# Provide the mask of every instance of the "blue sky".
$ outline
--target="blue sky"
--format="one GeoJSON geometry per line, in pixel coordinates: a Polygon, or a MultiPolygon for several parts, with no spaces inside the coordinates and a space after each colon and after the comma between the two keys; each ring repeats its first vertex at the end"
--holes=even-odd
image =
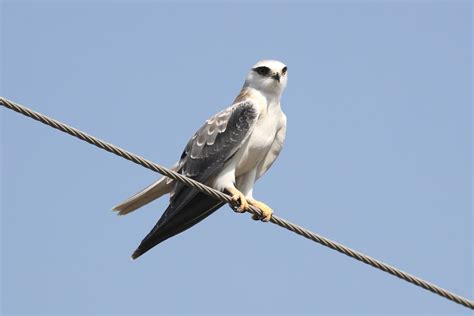
{"type": "MultiPolygon", "coordinates": [[[[145,1],[63,1],[2,1],[1,94],[168,167],[176,161],[190,136],[210,115],[229,105],[240,88],[249,67],[261,59],[280,59],[289,66],[289,85],[283,97],[283,108],[289,118],[286,145],[277,163],[255,188],[255,196],[273,207],[277,215],[469,298],[473,299],[472,246],[472,3],[468,1],[374,1],[177,3],[145,1]]],[[[470,315],[467,309],[270,224],[255,222],[224,207],[204,222],[158,246],[137,261],[129,261],[130,254],[154,224],[167,204],[164,198],[128,216],[116,217],[110,208],[156,179],[158,175],[2,108],[1,115],[1,313],[5,315],[136,315],[140,314],[181,315],[315,315],[381,315],[470,315]]]]}

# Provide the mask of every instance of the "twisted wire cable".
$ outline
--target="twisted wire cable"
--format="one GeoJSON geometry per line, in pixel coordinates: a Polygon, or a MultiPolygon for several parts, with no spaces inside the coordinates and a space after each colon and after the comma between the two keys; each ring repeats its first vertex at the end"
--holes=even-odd
{"type": "MultiPolygon", "coordinates": [[[[24,115],[73,136],[89,143],[97,147],[107,151],[175,180],[179,181],[212,197],[236,207],[235,201],[228,195],[200,183],[196,181],[125,150],[97,138],[49,117],[1,97],[0,98],[0,105],[24,115]]],[[[408,282],[437,294],[454,302],[474,310],[474,302],[415,276],[400,270],[385,263],[361,253],[334,241],[310,231],[298,225],[292,223],[275,215],[270,218],[270,222],[320,244],[330,248],[357,260],[388,273],[408,282]]],[[[249,212],[258,215],[262,215],[260,210],[256,207],[250,206],[249,212]]]]}

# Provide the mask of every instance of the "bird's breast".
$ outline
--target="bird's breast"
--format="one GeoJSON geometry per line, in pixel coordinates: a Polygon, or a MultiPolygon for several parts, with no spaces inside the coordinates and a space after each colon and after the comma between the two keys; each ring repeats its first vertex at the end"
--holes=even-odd
{"type": "Polygon", "coordinates": [[[254,129],[248,140],[241,150],[242,150],[242,154],[240,160],[237,165],[236,172],[236,176],[244,174],[256,167],[266,156],[274,141],[279,127],[279,121],[277,113],[272,113],[270,112],[262,118],[258,120],[254,129]]]}

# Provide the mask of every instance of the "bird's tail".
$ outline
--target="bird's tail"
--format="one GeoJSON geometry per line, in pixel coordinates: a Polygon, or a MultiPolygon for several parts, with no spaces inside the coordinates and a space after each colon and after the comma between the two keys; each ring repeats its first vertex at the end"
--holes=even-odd
{"type": "MultiPolygon", "coordinates": [[[[186,230],[204,219],[225,204],[225,203],[210,197],[203,193],[197,192],[195,194],[191,193],[191,198],[188,200],[184,199],[179,201],[177,206],[173,201],[165,211],[159,221],[150,232],[142,241],[139,246],[134,252],[130,258],[134,260],[136,259],[161,242],[186,230]]],[[[185,190],[189,192],[195,189],[185,188],[185,190]]]]}
{"type": "Polygon", "coordinates": [[[118,212],[118,215],[125,215],[137,209],[166,194],[171,192],[174,185],[174,181],[166,177],[164,177],[150,185],[141,191],[137,193],[125,201],[119,204],[113,208],[113,212],[114,211],[118,212]]]}

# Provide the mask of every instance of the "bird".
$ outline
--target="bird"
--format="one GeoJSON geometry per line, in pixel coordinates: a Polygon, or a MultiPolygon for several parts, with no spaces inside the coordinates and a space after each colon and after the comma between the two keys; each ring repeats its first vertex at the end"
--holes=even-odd
{"type": "MultiPolygon", "coordinates": [[[[248,73],[242,88],[230,106],[210,118],[200,127],[187,144],[179,160],[171,169],[181,174],[220,191],[230,195],[237,206],[233,209],[238,212],[246,212],[251,205],[261,210],[261,216],[253,215],[253,220],[270,221],[273,212],[272,207],[253,198],[253,189],[255,182],[267,172],[281,152],[285,138],[287,119],[281,107],[280,100],[288,79],[288,67],[278,60],[263,60],[256,63],[248,73]]],[[[162,196],[169,193],[169,205],[151,231],[146,235],[132,255],[132,260],[136,259],[163,241],[184,231],[206,218],[226,203],[224,203],[179,182],[166,177],[162,178],[113,208],[120,215],[128,214],[162,196]]]]}

